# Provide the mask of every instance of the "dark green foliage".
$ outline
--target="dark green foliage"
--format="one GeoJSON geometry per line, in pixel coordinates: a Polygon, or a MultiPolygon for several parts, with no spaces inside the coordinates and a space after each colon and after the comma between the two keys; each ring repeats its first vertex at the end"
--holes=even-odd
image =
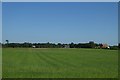
{"type": "MultiPolygon", "coordinates": [[[[35,46],[35,48],[66,48],[66,45],[67,45],[67,48],[102,48],[102,44],[98,44],[93,42],[94,41],[90,41],[89,43],[80,43],[76,44],[72,42],[73,43],[67,44],[64,44],[60,43],[56,44],[47,42],[48,43],[27,43],[29,42],[21,43],[9,43],[9,41],[7,41],[7,44],[2,44],[2,47],[6,47],[19,48],[33,48],[31,47],[35,46]]],[[[110,49],[115,50],[119,49],[118,48],[118,46],[110,46],[110,49]]],[[[107,47],[106,49],[108,49],[107,47]]],[[[105,48],[104,47],[104,49],[105,49],[105,48]]]]}
{"type": "Polygon", "coordinates": [[[120,43],[118,45],[120,50],[120,43]]]}
{"type": "Polygon", "coordinates": [[[68,44],[62,44],[60,43],[56,44],[47,42],[49,43],[30,43],[24,42],[26,43],[15,43],[3,44],[3,47],[14,47],[12,48],[17,47],[29,48],[33,46],[33,45],[37,47],[35,48],[63,48],[66,46],[64,45],[69,45],[71,49],[72,48],[95,48],[95,46],[98,46],[94,43],[80,43],[76,44],[72,43],[68,44]]]}
{"type": "Polygon", "coordinates": [[[6,40],[7,45],[9,42],[9,40],[6,40]]]}
{"type": "Polygon", "coordinates": [[[118,50],[119,47],[117,46],[110,46],[110,49],[113,50],[118,50]]]}
{"type": "Polygon", "coordinates": [[[75,48],[75,44],[73,42],[70,44],[70,48],[75,48]]]}

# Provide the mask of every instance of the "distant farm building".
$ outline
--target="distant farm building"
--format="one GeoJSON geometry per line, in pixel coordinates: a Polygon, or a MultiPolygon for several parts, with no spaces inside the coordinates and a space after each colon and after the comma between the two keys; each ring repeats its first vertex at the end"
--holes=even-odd
{"type": "Polygon", "coordinates": [[[35,44],[34,46],[33,44],[32,48],[36,48],[35,44]]]}
{"type": "Polygon", "coordinates": [[[104,48],[110,48],[108,44],[101,44],[101,46],[99,47],[104,48]]]}
{"type": "Polygon", "coordinates": [[[70,45],[66,44],[68,45],[64,45],[64,48],[70,48],[70,45]]]}

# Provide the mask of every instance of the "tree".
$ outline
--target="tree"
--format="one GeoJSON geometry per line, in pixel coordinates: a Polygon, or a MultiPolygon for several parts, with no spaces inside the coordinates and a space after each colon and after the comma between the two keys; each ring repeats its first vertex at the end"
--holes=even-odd
{"type": "Polygon", "coordinates": [[[50,43],[48,42],[44,45],[46,45],[46,48],[50,48],[50,43]]]}
{"type": "Polygon", "coordinates": [[[9,42],[9,40],[6,40],[7,45],[9,42]]]}
{"type": "Polygon", "coordinates": [[[70,43],[70,48],[75,48],[75,46],[73,42],[70,43]]]}
{"type": "Polygon", "coordinates": [[[6,40],[6,44],[7,48],[9,46],[8,43],[9,45],[9,40],[6,40]]]}
{"type": "Polygon", "coordinates": [[[95,45],[93,41],[90,41],[89,44],[90,48],[95,48],[96,45],[95,45]]]}
{"type": "Polygon", "coordinates": [[[110,49],[113,50],[118,50],[119,48],[119,46],[115,45],[114,46],[110,46],[110,49]]]}
{"type": "Polygon", "coordinates": [[[63,44],[59,43],[57,44],[58,48],[61,48],[63,46],[61,45],[63,44]]]}
{"type": "Polygon", "coordinates": [[[118,45],[118,46],[120,50],[120,42],[118,45]]]}

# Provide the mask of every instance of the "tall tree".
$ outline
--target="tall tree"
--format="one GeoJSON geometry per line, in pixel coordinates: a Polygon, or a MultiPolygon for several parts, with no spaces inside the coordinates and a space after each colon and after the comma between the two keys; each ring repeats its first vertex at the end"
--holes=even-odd
{"type": "Polygon", "coordinates": [[[70,44],[70,48],[75,48],[75,45],[72,41],[70,44]]]}
{"type": "Polygon", "coordinates": [[[6,44],[7,48],[9,46],[8,43],[9,45],[9,40],[6,40],[6,44]]]}
{"type": "Polygon", "coordinates": [[[6,40],[7,45],[9,42],[9,40],[6,40]]]}
{"type": "Polygon", "coordinates": [[[93,41],[91,41],[90,40],[89,45],[91,48],[95,48],[95,45],[93,41]]]}

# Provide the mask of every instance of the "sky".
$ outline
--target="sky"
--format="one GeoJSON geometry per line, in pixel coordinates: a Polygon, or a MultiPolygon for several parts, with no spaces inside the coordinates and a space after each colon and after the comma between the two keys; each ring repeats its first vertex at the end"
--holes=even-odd
{"type": "Polygon", "coordinates": [[[3,2],[2,5],[2,29],[3,33],[2,37],[4,43],[6,39],[10,42],[30,42],[35,43],[33,42],[38,42],[43,43],[41,42],[62,43],[72,43],[70,42],[79,43],[93,41],[97,43],[106,43],[110,45],[116,45],[118,42],[118,3],[112,2],[108,2],[104,3],[100,2],[99,3],[95,2],[89,2],[91,3],[83,2],[45,2],[47,3],[41,2],[36,3],[34,2],[21,2],[15,3],[11,2],[3,2]]]}

